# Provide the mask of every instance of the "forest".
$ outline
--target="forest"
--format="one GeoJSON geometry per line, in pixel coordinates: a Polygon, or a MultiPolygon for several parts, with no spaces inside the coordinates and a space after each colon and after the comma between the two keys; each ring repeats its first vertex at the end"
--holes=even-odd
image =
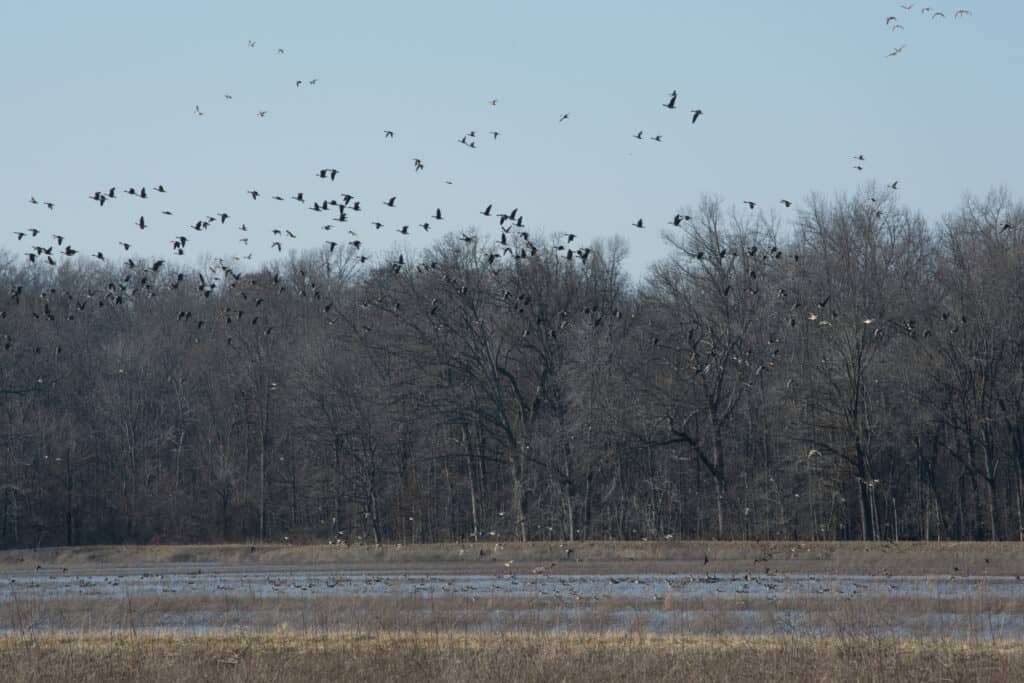
{"type": "Polygon", "coordinates": [[[1005,189],[970,197],[934,223],[901,202],[895,190],[867,185],[852,195],[812,195],[789,211],[755,211],[707,196],[671,223],[644,228],[661,234],[662,256],[640,274],[626,269],[630,233],[602,242],[564,233],[525,232],[510,221],[499,230],[450,232],[419,253],[363,254],[358,245],[325,246],[252,266],[228,257],[190,266],[134,256],[126,263],[67,254],[29,260],[23,253],[0,252],[0,547],[96,544],[218,542],[411,543],[461,541],[704,539],[1024,540],[1024,206],[1005,189]]]}

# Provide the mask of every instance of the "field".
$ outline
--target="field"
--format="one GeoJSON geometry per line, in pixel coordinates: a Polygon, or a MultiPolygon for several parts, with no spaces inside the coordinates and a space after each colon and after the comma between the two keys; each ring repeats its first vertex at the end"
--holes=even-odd
{"type": "Polygon", "coordinates": [[[691,543],[549,543],[363,547],[311,546],[181,546],[59,548],[0,552],[0,668],[8,680],[620,680],[628,675],[641,680],[1016,680],[1024,678],[1024,583],[1016,573],[1024,566],[1024,545],[1017,544],[691,543]]]}

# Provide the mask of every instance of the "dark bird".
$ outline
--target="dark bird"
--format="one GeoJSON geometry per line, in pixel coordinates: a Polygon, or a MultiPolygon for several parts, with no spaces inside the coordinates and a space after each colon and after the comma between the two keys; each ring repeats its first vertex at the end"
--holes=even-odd
{"type": "Polygon", "coordinates": [[[633,137],[639,140],[642,140],[643,136],[643,131],[641,130],[632,136],[633,137]]]}
{"type": "Polygon", "coordinates": [[[253,198],[251,199],[256,200],[260,195],[260,193],[256,190],[251,190],[247,193],[253,198]]]}
{"type": "Polygon", "coordinates": [[[491,216],[491,212],[494,205],[490,204],[481,212],[480,211],[481,215],[487,216],[491,216]]]}
{"type": "Polygon", "coordinates": [[[396,137],[394,131],[390,130],[385,130],[384,133],[385,139],[392,138],[396,137]]]}
{"type": "Polygon", "coordinates": [[[408,235],[409,233],[409,226],[407,225],[403,225],[400,229],[397,230],[400,234],[404,235],[408,235]]]}
{"type": "Polygon", "coordinates": [[[792,201],[787,200],[785,199],[781,199],[780,202],[786,208],[790,208],[792,205],[792,201]]]}
{"type": "Polygon", "coordinates": [[[421,159],[417,158],[413,158],[414,166],[414,170],[418,172],[419,171],[424,169],[424,165],[421,159]]]}
{"type": "Polygon", "coordinates": [[[139,220],[135,223],[140,229],[145,229],[146,226],[144,216],[140,216],[139,220]]]}
{"type": "Polygon", "coordinates": [[[670,95],[670,98],[668,102],[663,104],[662,106],[669,109],[676,109],[677,91],[674,89],[670,95]]]}
{"type": "Polygon", "coordinates": [[[439,221],[443,220],[441,210],[442,209],[438,208],[437,209],[433,217],[433,219],[439,221]]]}
{"type": "Polygon", "coordinates": [[[756,202],[755,202],[747,200],[742,203],[746,205],[753,211],[756,206],[756,202]]]}
{"type": "Polygon", "coordinates": [[[897,181],[899,180],[895,181],[889,185],[889,188],[893,190],[897,190],[899,181],[897,181]]]}
{"type": "Polygon", "coordinates": [[[304,203],[304,199],[303,192],[299,192],[294,196],[291,198],[301,203],[304,203]]]}
{"type": "Polygon", "coordinates": [[[568,119],[570,114],[569,113],[566,113],[562,114],[558,122],[562,122],[568,119]]]}
{"type": "Polygon", "coordinates": [[[643,229],[644,227],[642,218],[636,221],[636,222],[631,225],[634,227],[643,229]]]}
{"type": "Polygon", "coordinates": [[[392,196],[387,200],[382,203],[386,206],[391,207],[395,207],[396,197],[397,196],[392,196]]]}
{"type": "Polygon", "coordinates": [[[691,123],[695,124],[697,120],[704,112],[700,109],[691,110],[692,115],[691,123]]]}

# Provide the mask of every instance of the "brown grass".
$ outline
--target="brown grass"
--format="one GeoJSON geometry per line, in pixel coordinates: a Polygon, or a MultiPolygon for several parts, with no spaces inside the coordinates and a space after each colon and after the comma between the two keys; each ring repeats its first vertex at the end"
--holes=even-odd
{"type": "Polygon", "coordinates": [[[541,567],[551,573],[730,572],[895,575],[1017,575],[1024,564],[1024,543],[911,542],[897,543],[827,542],[746,542],[663,541],[659,542],[546,542],[360,546],[280,545],[97,546],[0,551],[0,569],[6,571],[75,569],[79,570],[214,563],[242,568],[312,566],[374,570],[415,568],[475,572],[491,570],[512,559],[517,572],[541,567]]]}
{"type": "Polygon", "coordinates": [[[547,681],[551,680],[622,681],[766,681],[1024,681],[1024,644],[1017,642],[961,643],[878,639],[722,638],[653,636],[636,633],[608,634],[470,634],[455,631],[419,632],[404,631],[311,633],[284,630],[269,634],[151,635],[132,637],[116,634],[13,636],[0,638],[0,667],[5,681],[70,680],[79,681],[242,681],[249,683],[268,681],[547,681]]]}

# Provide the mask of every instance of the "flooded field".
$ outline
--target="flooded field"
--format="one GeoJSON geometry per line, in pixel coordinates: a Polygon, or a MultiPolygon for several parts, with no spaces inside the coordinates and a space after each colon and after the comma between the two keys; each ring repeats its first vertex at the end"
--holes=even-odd
{"type": "Polygon", "coordinates": [[[478,632],[501,631],[639,631],[657,634],[834,635],[960,638],[1024,638],[1024,583],[1018,576],[903,576],[721,573],[547,574],[540,566],[517,573],[512,565],[494,573],[442,573],[407,571],[333,571],[296,567],[259,567],[193,563],[139,568],[107,567],[105,572],[90,573],[44,568],[0,574],[0,628],[7,633],[110,629],[195,632],[245,630],[271,630],[284,625],[308,629],[348,629],[368,626],[419,629],[433,627],[478,632]]]}

